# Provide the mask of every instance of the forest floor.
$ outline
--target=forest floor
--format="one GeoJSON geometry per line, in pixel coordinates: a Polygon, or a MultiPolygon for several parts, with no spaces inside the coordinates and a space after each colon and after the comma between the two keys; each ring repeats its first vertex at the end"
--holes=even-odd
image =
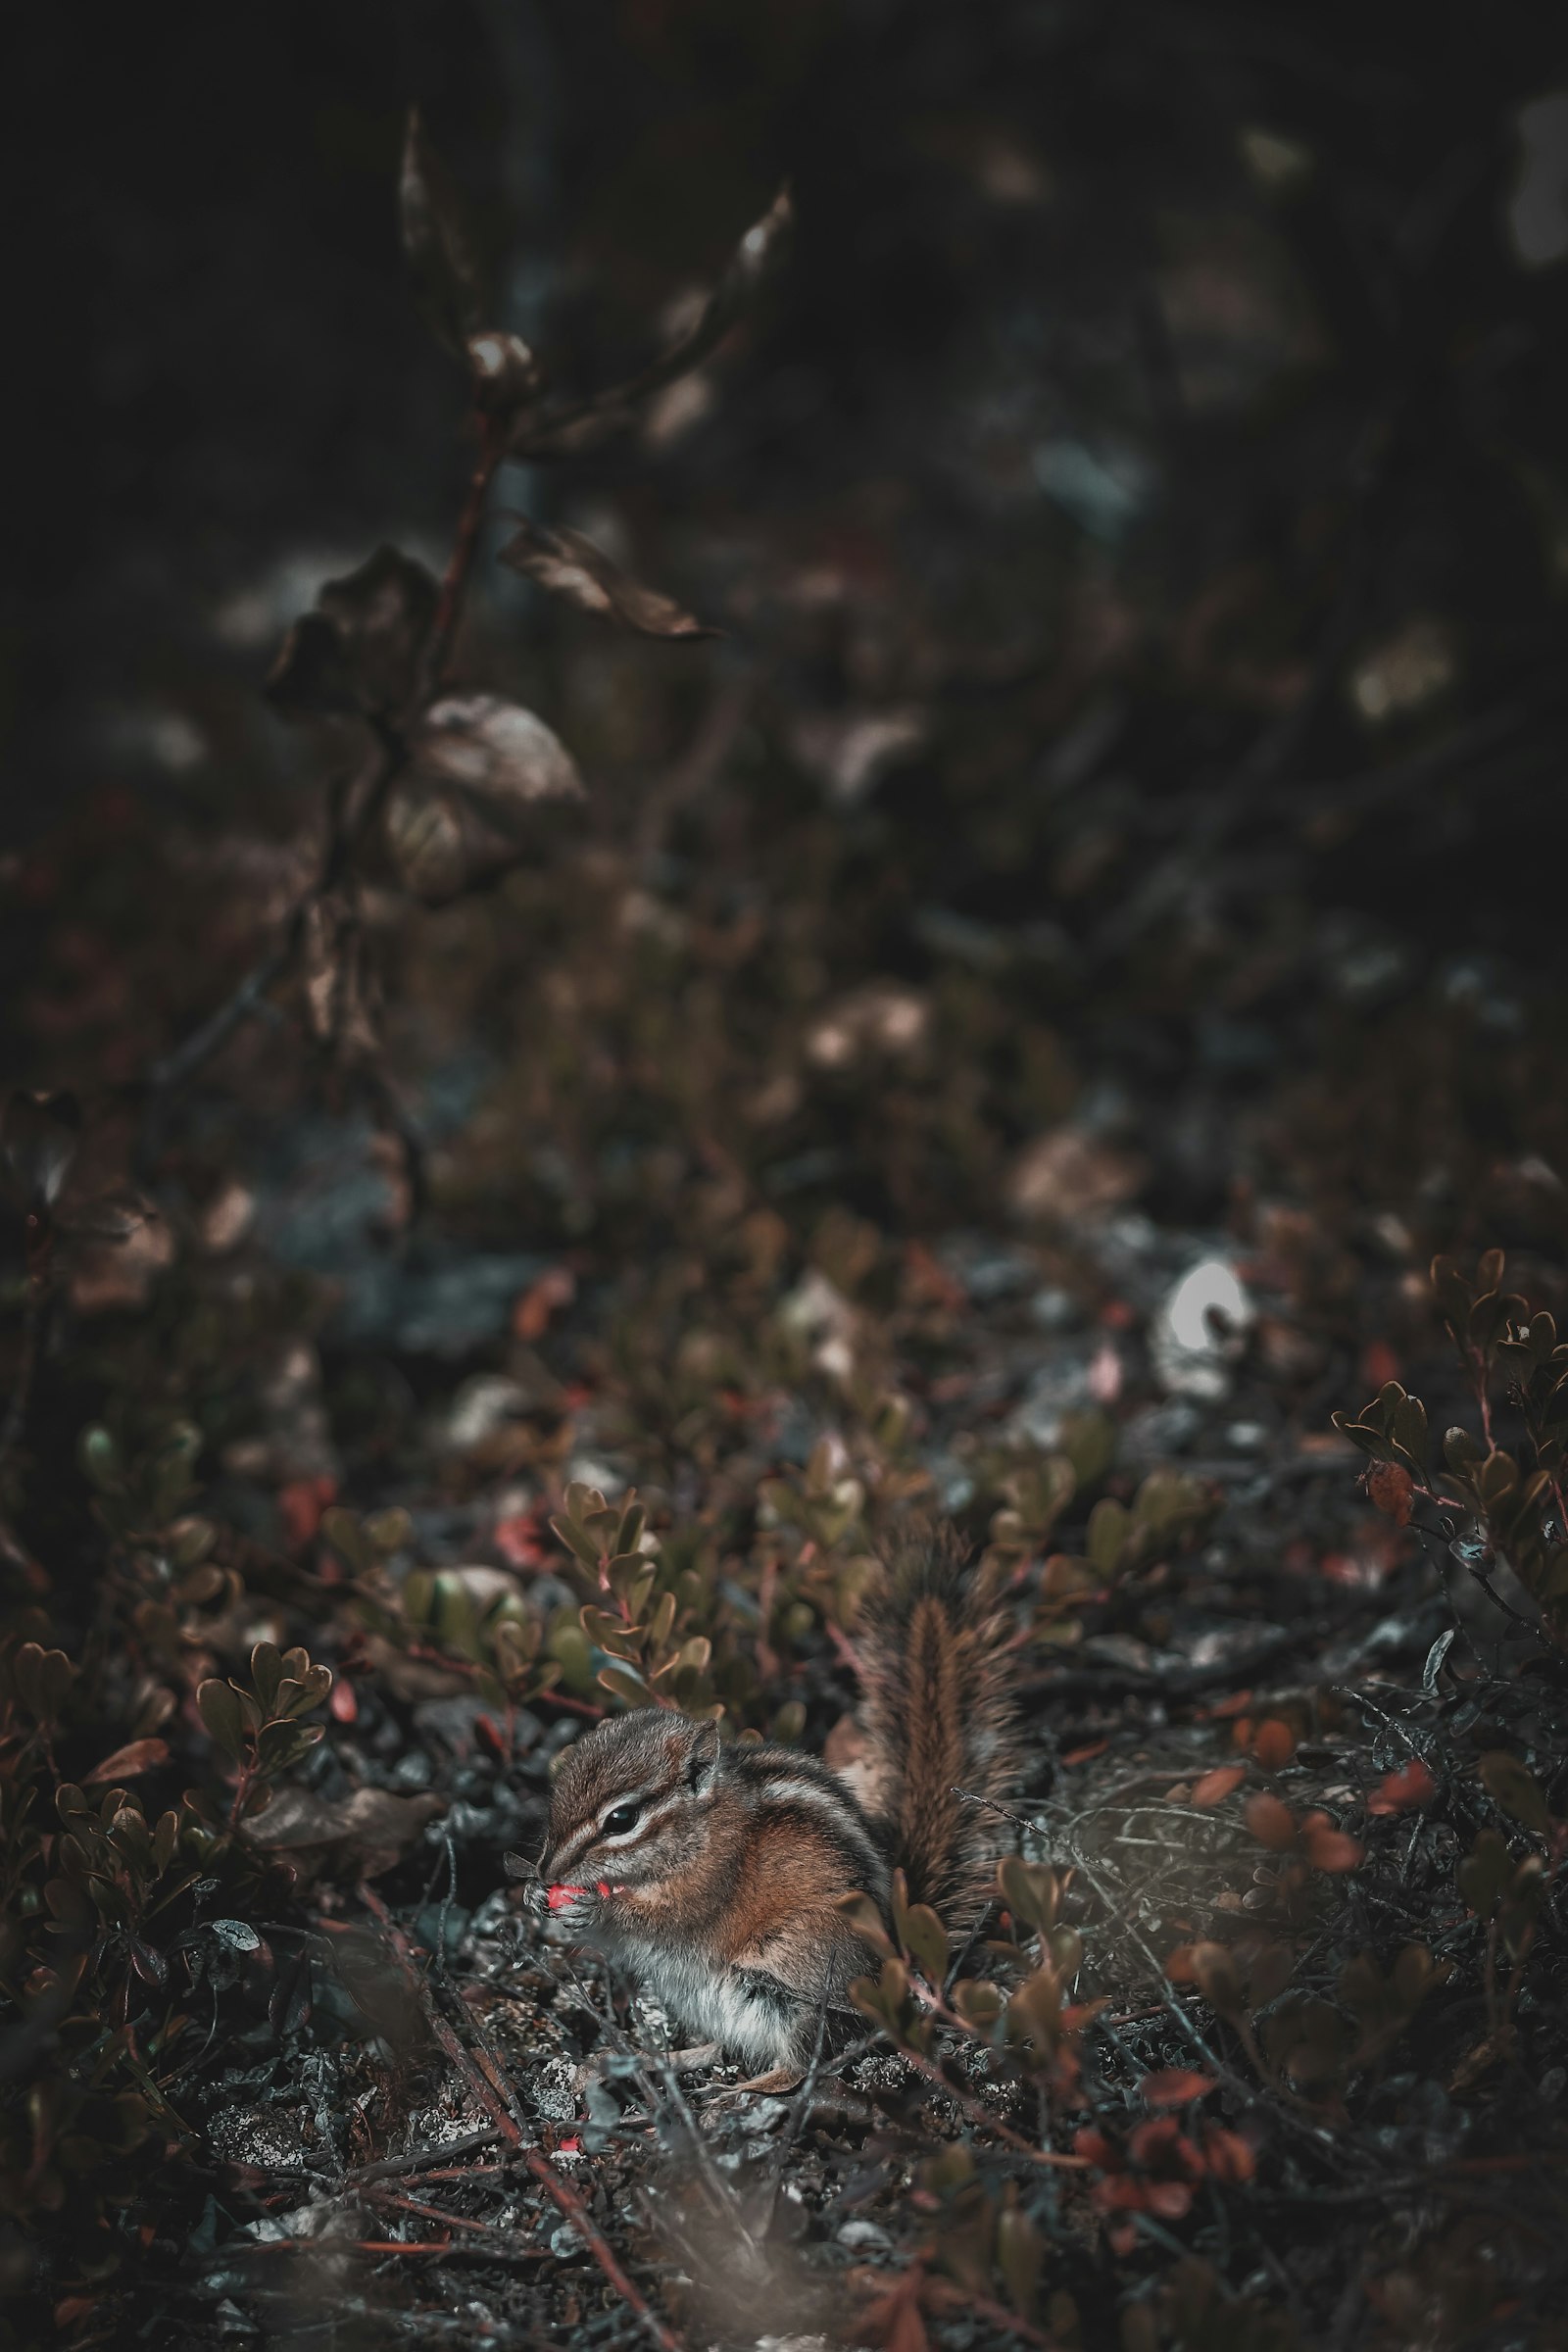
{"type": "MultiPolygon", "coordinates": [[[[1101,106],[1018,128],[1002,42],[975,61],[975,115],[939,136],[947,50],[900,52],[903,115],[868,103],[864,182],[802,172],[800,272],[760,331],[658,390],[631,453],[502,485],[602,551],[558,608],[563,540],[503,574],[473,503],[454,598],[406,559],[313,614],[284,673],[318,741],[262,710],[257,681],[327,558],[244,566],[188,633],[126,621],[141,700],[99,729],[77,792],[0,859],[0,1043],[7,1057],[0,1428],[0,2281],[19,2345],[612,2345],[1297,2352],[1558,2346],[1568,2283],[1568,1510],[1563,1494],[1568,1131],[1552,817],[1563,762],[1560,519],[1532,452],[1562,311],[1491,252],[1501,198],[1390,65],[1406,156],[1344,78],[1320,77],[1324,158],[1251,126],[1278,63],[1177,40],[1183,91],[1155,155],[1116,37],[1087,28],[1061,73],[1101,106]],[[984,1938],[915,1913],[859,1992],[863,2042],[777,2097],[670,2065],[664,2020],[528,1905],[553,1761],[590,1720],[650,1696],[853,1762],[857,1597],[878,1546],[914,1515],[944,1517],[1003,1570],[1027,1748],[984,1938]],[[588,784],[550,838],[492,832],[462,760],[519,726],[499,695],[542,710],[588,784]],[[345,812],[339,627],[412,677],[462,679],[440,742],[375,703],[370,835],[345,812]],[[608,556],[639,564],[727,636],[642,602],[637,635],[602,626],[608,556]],[[1109,233],[1190,177],[1154,297],[1109,233]],[[1340,297],[1370,252],[1404,323],[1340,297]]],[[[612,357],[644,337],[635,172],[553,287],[571,382],[605,358],[582,318],[595,270],[615,284],[612,357]]],[[[755,194],[744,122],[713,205],[729,244],[755,194]]]]}

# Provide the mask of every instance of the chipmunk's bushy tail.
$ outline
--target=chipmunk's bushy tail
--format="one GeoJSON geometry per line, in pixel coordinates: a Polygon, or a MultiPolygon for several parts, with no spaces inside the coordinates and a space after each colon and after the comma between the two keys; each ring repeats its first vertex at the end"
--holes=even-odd
{"type": "Polygon", "coordinates": [[[999,1853],[1009,1842],[1001,1817],[954,1793],[959,1788],[978,1797],[1008,1802],[1016,1768],[1016,1669],[994,1574],[966,1566],[961,1544],[953,1530],[924,1530],[881,1562],[864,1601],[857,1639],[862,1688],[862,1719],[871,1742],[878,1807],[888,1828],[893,1860],[906,1875],[911,1899],[929,1903],[953,1923],[982,1905],[999,1853]]]}

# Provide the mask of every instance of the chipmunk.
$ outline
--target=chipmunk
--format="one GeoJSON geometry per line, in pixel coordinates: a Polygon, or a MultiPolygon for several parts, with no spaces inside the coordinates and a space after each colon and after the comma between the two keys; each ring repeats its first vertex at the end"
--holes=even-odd
{"type": "Polygon", "coordinates": [[[951,1922],[979,1914],[998,1850],[994,1816],[955,1794],[956,1784],[982,1798],[1001,1795],[1015,1758],[1007,1636],[992,1576],[966,1573],[954,1541],[939,1538],[879,1568],[864,1606],[858,1650],[871,1769],[865,1805],[828,1766],[778,1745],[720,1741],[716,1725],[650,1707],[599,1724],[564,1751],[551,1792],[548,1838],[537,1868],[547,1906],[627,1971],[678,2026],[766,2073],[754,2087],[781,2087],[808,2066],[820,2033],[831,2048],[851,1982],[875,1962],[838,1905],[844,1894],[865,1891],[887,1917],[895,1868],[905,1871],[910,1900],[933,1903],[951,1922]]]}

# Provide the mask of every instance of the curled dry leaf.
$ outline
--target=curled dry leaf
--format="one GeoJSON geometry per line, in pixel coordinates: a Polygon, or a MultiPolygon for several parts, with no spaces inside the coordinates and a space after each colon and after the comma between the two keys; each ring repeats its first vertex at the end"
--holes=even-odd
{"type": "Polygon", "coordinates": [[[509,868],[525,855],[543,808],[587,797],[575,762],[554,732],[533,711],[495,696],[476,694],[442,698],[425,712],[411,740],[409,767],[388,801],[385,820],[386,842],[403,885],[427,904],[442,904],[509,868]]]}
{"type": "Polygon", "coordinates": [[[514,537],[501,552],[502,563],[581,610],[620,623],[640,633],[665,639],[696,639],[719,634],[699,621],[672,599],[635,580],[582,534],[563,526],[551,530],[522,518],[514,537]]]}
{"type": "Polygon", "coordinates": [[[267,697],[287,715],[395,714],[408,704],[418,682],[420,662],[439,600],[438,584],[425,566],[385,543],[353,572],[322,584],[314,611],[293,623],[267,682],[267,697]]]}

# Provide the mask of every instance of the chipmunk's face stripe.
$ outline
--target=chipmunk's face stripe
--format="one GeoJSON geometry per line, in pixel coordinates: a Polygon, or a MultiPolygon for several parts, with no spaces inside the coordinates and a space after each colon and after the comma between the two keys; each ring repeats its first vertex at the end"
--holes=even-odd
{"type": "Polygon", "coordinates": [[[559,1877],[592,1851],[602,1848],[618,1853],[634,1850],[649,1842],[672,1817],[706,1805],[709,1799],[701,1793],[693,1793],[684,1771],[673,1780],[611,1793],[596,1806],[594,1819],[570,1835],[549,1858],[551,1875],[559,1877]],[[623,1807],[636,1806],[638,1819],[621,1832],[608,1833],[606,1823],[623,1807]]]}

